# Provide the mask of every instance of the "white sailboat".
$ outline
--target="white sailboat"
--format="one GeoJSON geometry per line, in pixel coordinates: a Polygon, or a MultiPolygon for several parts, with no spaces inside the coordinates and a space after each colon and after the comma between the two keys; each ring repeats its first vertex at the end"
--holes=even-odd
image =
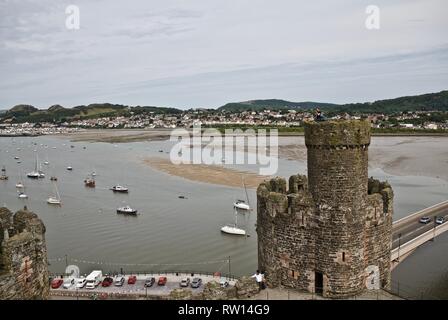
{"type": "Polygon", "coordinates": [[[41,169],[38,158],[38,156],[36,153],[36,158],[35,167],[34,171],[31,172],[27,174],[27,177],[34,179],[43,178],[45,177],[45,175],[43,171],[41,169]]]}
{"type": "Polygon", "coordinates": [[[237,200],[234,204],[234,208],[236,208],[242,210],[249,211],[251,210],[250,206],[249,199],[246,186],[244,182],[244,178],[242,176],[242,183],[244,187],[246,196],[246,201],[244,200],[237,200]]]}
{"type": "Polygon", "coordinates": [[[28,197],[27,193],[26,195],[25,185],[21,182],[20,182],[16,184],[16,188],[19,190],[17,190],[18,194],[18,198],[21,199],[27,199],[28,197]],[[21,185],[21,187],[17,187],[19,186],[21,185]]]}
{"type": "Polygon", "coordinates": [[[24,185],[22,181],[23,181],[22,177],[22,173],[20,171],[20,180],[15,184],[17,185],[15,185],[17,189],[23,189],[24,187],[24,185]]]}
{"type": "Polygon", "coordinates": [[[221,232],[229,234],[246,236],[246,232],[244,229],[238,228],[237,217],[238,219],[238,214],[236,210],[235,211],[235,224],[231,225],[227,225],[221,228],[221,232]]]}
{"type": "Polygon", "coordinates": [[[57,187],[56,183],[54,181],[54,188],[55,194],[50,196],[47,200],[47,203],[50,204],[55,205],[59,205],[61,204],[61,200],[57,187]]]}

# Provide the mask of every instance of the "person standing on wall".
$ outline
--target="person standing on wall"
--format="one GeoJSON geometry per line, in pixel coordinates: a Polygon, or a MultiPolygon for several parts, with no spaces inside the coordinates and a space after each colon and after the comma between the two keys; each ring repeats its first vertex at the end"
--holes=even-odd
{"type": "Polygon", "coordinates": [[[263,288],[263,276],[258,269],[257,271],[256,269],[256,273],[251,277],[254,278],[258,284],[261,291],[263,288]]]}

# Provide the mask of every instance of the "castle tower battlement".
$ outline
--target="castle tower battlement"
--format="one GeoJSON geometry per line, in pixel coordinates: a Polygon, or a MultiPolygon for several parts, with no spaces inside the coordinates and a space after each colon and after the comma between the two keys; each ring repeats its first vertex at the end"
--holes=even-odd
{"type": "Polygon", "coordinates": [[[258,210],[257,230],[259,249],[259,268],[265,271],[268,286],[283,286],[316,292],[321,292],[328,297],[344,297],[356,295],[366,288],[388,287],[390,280],[390,257],[393,193],[390,185],[368,178],[368,147],[370,143],[370,122],[362,120],[334,121],[313,122],[305,124],[305,142],[308,152],[308,177],[298,175],[290,177],[288,190],[285,179],[278,178],[262,183],[257,190],[258,210]]]}

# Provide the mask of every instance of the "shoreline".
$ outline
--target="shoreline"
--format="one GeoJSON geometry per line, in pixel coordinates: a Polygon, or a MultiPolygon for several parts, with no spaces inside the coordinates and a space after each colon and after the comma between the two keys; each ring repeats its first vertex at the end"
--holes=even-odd
{"type": "MultiPolygon", "coordinates": [[[[79,132],[50,135],[50,136],[63,137],[69,139],[74,142],[95,142],[118,143],[136,142],[145,141],[161,141],[169,139],[173,129],[165,129],[162,128],[158,129],[85,129],[79,132]]],[[[375,133],[371,132],[371,137],[444,137],[448,138],[448,133],[419,132],[415,133],[375,133]]],[[[278,132],[278,137],[304,137],[304,132],[278,132]]]]}

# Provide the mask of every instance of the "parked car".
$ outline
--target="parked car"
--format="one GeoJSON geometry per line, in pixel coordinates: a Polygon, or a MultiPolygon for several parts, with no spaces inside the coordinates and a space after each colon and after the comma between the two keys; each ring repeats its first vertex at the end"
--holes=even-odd
{"type": "Polygon", "coordinates": [[[167,277],[160,277],[158,281],[158,285],[160,286],[164,286],[167,282],[167,277]]]}
{"type": "Polygon", "coordinates": [[[444,217],[437,217],[436,222],[436,224],[443,224],[445,221],[444,217]]]}
{"type": "Polygon", "coordinates": [[[79,288],[83,288],[86,284],[87,281],[86,278],[79,278],[78,280],[77,278],[76,284],[76,288],[81,289],[79,288]]]}
{"type": "Polygon", "coordinates": [[[190,278],[186,277],[187,278],[182,278],[180,282],[180,287],[188,287],[190,284],[190,278]]]}
{"type": "Polygon", "coordinates": [[[102,282],[102,287],[108,287],[112,285],[114,281],[113,280],[111,277],[106,277],[102,282]]]}
{"type": "Polygon", "coordinates": [[[144,287],[151,287],[153,286],[155,282],[155,278],[153,277],[149,277],[151,278],[148,278],[145,280],[144,287]]]}
{"type": "Polygon", "coordinates": [[[220,286],[224,288],[229,286],[229,282],[226,280],[225,279],[221,279],[220,284],[220,286]]]}
{"type": "Polygon", "coordinates": [[[58,279],[53,279],[51,283],[51,288],[54,289],[58,289],[63,283],[64,282],[62,278],[56,278],[58,279]]]}
{"type": "Polygon", "coordinates": [[[191,283],[191,287],[194,288],[199,288],[202,284],[202,279],[200,278],[193,278],[192,282],[191,283]]]}
{"type": "Polygon", "coordinates": [[[431,218],[429,217],[422,217],[419,222],[425,224],[429,224],[427,223],[431,222],[431,218]]]}
{"type": "Polygon", "coordinates": [[[115,286],[123,286],[123,285],[125,281],[125,280],[124,276],[119,275],[119,277],[118,275],[115,279],[115,286]]]}
{"type": "Polygon", "coordinates": [[[70,277],[65,279],[64,278],[63,284],[63,288],[67,289],[74,285],[75,283],[75,279],[70,277]]]}
{"type": "Polygon", "coordinates": [[[129,276],[128,280],[128,284],[135,284],[137,280],[137,277],[134,275],[130,275],[132,276],[129,276]]]}

